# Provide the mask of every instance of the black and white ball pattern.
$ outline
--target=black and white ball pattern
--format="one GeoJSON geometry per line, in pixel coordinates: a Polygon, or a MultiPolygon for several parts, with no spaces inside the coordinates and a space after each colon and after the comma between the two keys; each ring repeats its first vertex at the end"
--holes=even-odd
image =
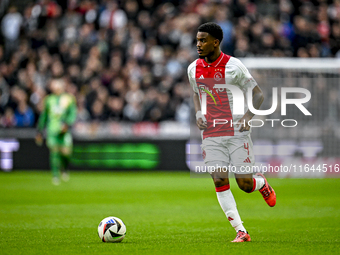
{"type": "Polygon", "coordinates": [[[98,234],[100,238],[103,242],[120,242],[124,239],[126,232],[126,227],[122,220],[116,217],[111,216],[106,218],[101,221],[98,227],[98,234]]]}

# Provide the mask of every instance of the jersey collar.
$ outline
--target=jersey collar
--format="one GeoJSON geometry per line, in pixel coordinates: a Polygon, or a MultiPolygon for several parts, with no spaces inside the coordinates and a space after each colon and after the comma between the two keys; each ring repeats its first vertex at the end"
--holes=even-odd
{"type": "Polygon", "coordinates": [[[201,62],[204,67],[210,66],[217,67],[224,57],[225,54],[222,51],[221,53],[217,59],[213,62],[210,64],[209,64],[203,59],[201,59],[201,62]]]}

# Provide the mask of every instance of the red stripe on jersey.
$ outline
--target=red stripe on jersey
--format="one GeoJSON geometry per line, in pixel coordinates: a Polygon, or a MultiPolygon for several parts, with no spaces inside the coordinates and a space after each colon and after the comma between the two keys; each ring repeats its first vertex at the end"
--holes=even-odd
{"type": "Polygon", "coordinates": [[[222,192],[230,189],[230,184],[227,185],[226,185],[219,187],[215,187],[216,192],[222,192]]]}
{"type": "MultiPolygon", "coordinates": [[[[225,84],[225,68],[230,58],[227,54],[221,53],[217,60],[210,64],[206,63],[202,58],[200,61],[196,61],[196,72],[195,76],[197,85],[198,86],[212,92],[213,96],[218,98],[219,102],[215,105],[214,99],[207,95],[207,114],[205,115],[207,122],[207,129],[203,131],[203,139],[209,137],[230,136],[234,136],[234,128],[230,126],[233,118],[229,103],[228,95],[226,91],[221,91],[214,89],[215,84],[225,84]],[[227,124],[219,124],[214,126],[214,119],[221,119],[229,121],[227,124]]],[[[202,94],[205,93],[201,88],[199,91],[201,100],[202,98],[202,94]]]]}

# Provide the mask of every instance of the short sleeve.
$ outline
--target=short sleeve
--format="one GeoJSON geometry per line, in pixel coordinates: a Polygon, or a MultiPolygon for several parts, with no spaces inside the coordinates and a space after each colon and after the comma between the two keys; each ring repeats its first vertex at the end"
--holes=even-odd
{"type": "Polygon", "coordinates": [[[257,83],[248,70],[241,61],[235,58],[233,58],[233,64],[238,68],[235,68],[236,72],[237,80],[238,85],[244,90],[250,88],[252,89],[258,85],[257,83]]]}
{"type": "Polygon", "coordinates": [[[199,92],[195,78],[196,61],[194,61],[194,62],[190,64],[187,70],[188,78],[190,84],[194,92],[198,94],[199,92]]]}

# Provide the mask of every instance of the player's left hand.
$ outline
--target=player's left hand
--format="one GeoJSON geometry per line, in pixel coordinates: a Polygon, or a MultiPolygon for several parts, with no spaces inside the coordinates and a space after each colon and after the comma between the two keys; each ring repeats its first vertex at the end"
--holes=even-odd
{"type": "Polygon", "coordinates": [[[35,138],[35,142],[38,146],[42,146],[43,142],[43,137],[41,133],[37,133],[35,138]]]}
{"type": "Polygon", "coordinates": [[[62,134],[65,134],[68,130],[68,125],[64,123],[62,126],[61,131],[62,134]]]}

